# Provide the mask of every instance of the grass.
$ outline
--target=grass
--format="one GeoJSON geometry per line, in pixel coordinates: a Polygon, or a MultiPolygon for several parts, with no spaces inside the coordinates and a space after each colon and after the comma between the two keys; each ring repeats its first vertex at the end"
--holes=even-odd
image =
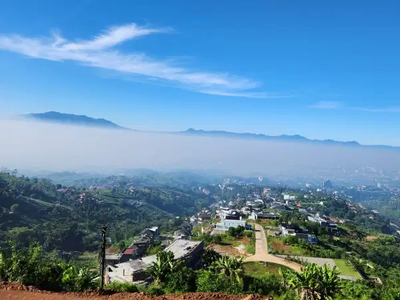
{"type": "Polygon", "coordinates": [[[244,265],[245,274],[248,275],[255,277],[260,277],[266,274],[272,274],[279,275],[279,268],[287,268],[281,265],[272,263],[268,263],[266,267],[263,262],[245,262],[244,265]]]}
{"type": "Polygon", "coordinates": [[[349,260],[343,259],[334,259],[336,265],[341,272],[341,275],[350,276],[356,279],[357,280],[362,278],[360,275],[348,261],[349,260]]]}
{"type": "Polygon", "coordinates": [[[254,255],[255,253],[255,231],[254,233],[253,231],[252,236],[249,243],[248,243],[246,247],[246,251],[249,255],[250,254],[254,255]]]}
{"type": "Polygon", "coordinates": [[[28,198],[32,201],[38,204],[43,206],[50,207],[52,206],[52,203],[46,202],[45,201],[33,198],[28,198]]]}

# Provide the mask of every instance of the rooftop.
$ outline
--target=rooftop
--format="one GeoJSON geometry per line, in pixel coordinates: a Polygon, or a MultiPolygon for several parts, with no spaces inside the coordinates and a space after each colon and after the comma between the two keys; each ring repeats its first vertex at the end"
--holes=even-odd
{"type": "MultiPolygon", "coordinates": [[[[176,240],[163,251],[170,251],[174,253],[175,260],[181,258],[188,254],[202,242],[200,241],[176,240]]],[[[130,270],[134,272],[148,268],[157,258],[155,254],[150,256],[146,256],[135,260],[131,260],[128,262],[121,263],[116,265],[116,267],[130,270]]]]}

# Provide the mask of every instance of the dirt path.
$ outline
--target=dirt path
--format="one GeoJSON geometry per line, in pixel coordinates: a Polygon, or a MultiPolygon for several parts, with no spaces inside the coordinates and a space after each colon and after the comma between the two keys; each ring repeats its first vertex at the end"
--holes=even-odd
{"type": "Polygon", "coordinates": [[[246,262],[253,262],[255,261],[268,262],[282,265],[292,269],[300,273],[302,265],[285,260],[282,258],[269,254],[267,240],[263,227],[259,224],[255,224],[255,232],[256,244],[255,255],[248,257],[243,260],[246,262]]]}
{"type": "Polygon", "coordinates": [[[68,293],[64,294],[58,293],[49,293],[25,291],[9,290],[0,290],[0,299],[3,300],[82,300],[86,299],[91,300],[184,300],[208,300],[206,299],[215,300],[262,300],[266,298],[258,295],[240,296],[223,294],[219,293],[195,293],[168,295],[153,297],[136,293],[121,293],[108,296],[101,296],[93,294],[72,294],[68,293]]]}

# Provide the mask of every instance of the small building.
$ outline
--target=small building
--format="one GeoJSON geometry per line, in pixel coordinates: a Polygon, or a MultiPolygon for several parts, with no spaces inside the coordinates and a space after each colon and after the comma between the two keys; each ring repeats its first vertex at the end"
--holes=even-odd
{"type": "Polygon", "coordinates": [[[318,243],[318,239],[314,236],[306,233],[296,233],[296,237],[300,238],[308,242],[309,243],[314,244],[318,243]]]}
{"type": "Polygon", "coordinates": [[[287,223],[282,223],[280,227],[281,231],[281,235],[285,237],[288,236],[296,236],[296,233],[299,228],[298,224],[294,223],[290,223],[286,224],[287,223]]]}
{"type": "Polygon", "coordinates": [[[277,213],[258,213],[253,211],[249,216],[249,219],[255,220],[260,219],[277,220],[279,219],[281,215],[277,213]]]}
{"type": "Polygon", "coordinates": [[[243,220],[235,220],[223,219],[225,220],[221,220],[221,222],[216,224],[213,232],[214,234],[223,233],[227,232],[231,227],[234,228],[236,228],[240,226],[245,227],[245,229],[250,230],[252,228],[250,224],[245,224],[247,223],[243,220]]]}

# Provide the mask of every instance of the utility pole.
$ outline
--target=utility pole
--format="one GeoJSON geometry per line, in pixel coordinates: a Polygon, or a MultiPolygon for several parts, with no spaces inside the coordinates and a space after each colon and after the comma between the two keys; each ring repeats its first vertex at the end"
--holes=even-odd
{"type": "Polygon", "coordinates": [[[101,279],[100,290],[103,290],[104,288],[105,274],[105,261],[106,243],[106,237],[107,225],[103,227],[102,228],[102,242],[100,252],[100,273],[101,279]]]}

